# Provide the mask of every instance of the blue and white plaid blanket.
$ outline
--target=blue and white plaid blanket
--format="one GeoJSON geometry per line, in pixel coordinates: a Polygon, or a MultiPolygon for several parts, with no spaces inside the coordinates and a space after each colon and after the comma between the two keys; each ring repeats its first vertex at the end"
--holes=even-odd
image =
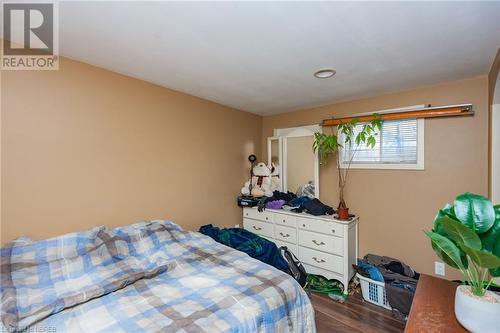
{"type": "Polygon", "coordinates": [[[199,233],[186,231],[174,223],[165,221],[151,221],[110,230],[103,227],[94,228],[85,232],[69,234],[47,240],[37,241],[21,238],[1,249],[1,330],[8,332],[20,331],[35,332],[248,332],[315,332],[314,313],[308,297],[296,281],[284,273],[245,254],[222,245],[199,233]]]}

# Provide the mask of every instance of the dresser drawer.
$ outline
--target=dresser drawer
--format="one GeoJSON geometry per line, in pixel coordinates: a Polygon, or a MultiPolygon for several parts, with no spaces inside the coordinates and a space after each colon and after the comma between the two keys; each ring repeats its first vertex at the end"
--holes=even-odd
{"type": "Polygon", "coordinates": [[[265,237],[268,238],[274,238],[273,225],[270,223],[249,219],[244,219],[243,221],[243,225],[245,229],[252,232],[265,237]]]}
{"type": "Polygon", "coordinates": [[[343,257],[338,256],[314,250],[299,246],[299,259],[305,263],[317,267],[327,270],[335,272],[339,274],[343,274],[343,257]]]}
{"type": "Polygon", "coordinates": [[[273,217],[273,219],[274,223],[288,226],[296,228],[296,217],[294,216],[283,214],[275,213],[273,217]]]}
{"type": "Polygon", "coordinates": [[[318,233],[303,230],[299,232],[299,239],[298,241],[299,245],[314,249],[333,254],[339,255],[343,255],[343,248],[344,238],[336,237],[318,233]]]}
{"type": "Polygon", "coordinates": [[[337,223],[333,222],[328,222],[320,220],[316,220],[298,217],[297,222],[299,228],[305,230],[318,232],[326,234],[333,235],[340,237],[343,237],[343,226],[337,223]]]}
{"type": "Polygon", "coordinates": [[[260,213],[257,209],[245,208],[244,209],[243,214],[244,218],[249,218],[261,221],[272,222],[272,219],[273,213],[264,211],[260,213]]]}
{"type": "Polygon", "coordinates": [[[277,239],[275,239],[272,241],[276,244],[278,248],[284,246],[286,246],[297,258],[298,256],[298,246],[295,244],[288,243],[277,239]]]}
{"type": "Polygon", "coordinates": [[[295,228],[292,228],[284,226],[279,225],[275,225],[274,229],[275,233],[274,234],[274,238],[280,240],[291,243],[296,244],[297,242],[297,236],[296,238],[297,233],[295,228]]]}

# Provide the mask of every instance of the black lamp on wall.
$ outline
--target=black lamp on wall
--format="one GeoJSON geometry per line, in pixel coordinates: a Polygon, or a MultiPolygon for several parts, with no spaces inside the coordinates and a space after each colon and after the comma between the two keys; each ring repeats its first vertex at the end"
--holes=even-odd
{"type": "Polygon", "coordinates": [[[254,199],[251,194],[253,186],[252,187],[253,168],[255,165],[257,159],[256,155],[252,154],[248,156],[248,160],[250,163],[250,179],[248,187],[249,193],[248,195],[242,195],[238,196],[237,200],[238,206],[243,207],[253,207],[258,205],[258,201],[255,197],[254,199]]]}

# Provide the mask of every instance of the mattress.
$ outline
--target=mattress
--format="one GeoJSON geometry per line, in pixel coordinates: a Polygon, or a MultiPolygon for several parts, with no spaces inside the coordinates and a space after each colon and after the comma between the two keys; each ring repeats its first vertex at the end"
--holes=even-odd
{"type": "Polygon", "coordinates": [[[156,220],[110,230],[103,226],[42,241],[21,238],[1,249],[1,328],[6,331],[61,332],[291,332],[305,333],[315,332],[314,312],[308,296],[294,279],[282,272],[243,253],[220,244],[199,233],[184,230],[173,222],[156,220]]]}

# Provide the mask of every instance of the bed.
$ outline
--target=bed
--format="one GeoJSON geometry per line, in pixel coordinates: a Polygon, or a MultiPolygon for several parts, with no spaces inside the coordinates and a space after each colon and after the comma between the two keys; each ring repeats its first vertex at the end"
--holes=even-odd
{"type": "Polygon", "coordinates": [[[308,297],[295,280],[286,274],[243,253],[222,245],[199,233],[187,231],[170,221],[150,221],[110,230],[103,226],[42,241],[21,238],[1,249],[1,328],[5,331],[56,332],[303,332],[315,332],[314,313],[308,297]]]}

